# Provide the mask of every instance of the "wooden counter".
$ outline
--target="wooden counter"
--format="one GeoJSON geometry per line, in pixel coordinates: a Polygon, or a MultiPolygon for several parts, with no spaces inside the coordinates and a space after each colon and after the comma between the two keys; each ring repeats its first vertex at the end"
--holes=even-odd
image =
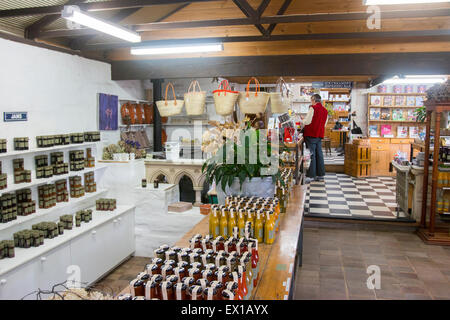
{"type": "MultiPolygon", "coordinates": [[[[251,299],[260,300],[283,300],[292,299],[293,292],[295,291],[295,278],[296,264],[301,265],[304,203],[307,186],[294,186],[289,205],[286,213],[281,215],[279,228],[273,245],[259,244],[258,251],[260,260],[259,262],[260,278],[257,287],[253,289],[251,299]]],[[[174,246],[187,247],[191,238],[196,234],[200,234],[205,235],[209,233],[209,217],[207,216],[195,226],[180,239],[174,246]]],[[[120,293],[129,293],[128,287],[120,293]]]]}

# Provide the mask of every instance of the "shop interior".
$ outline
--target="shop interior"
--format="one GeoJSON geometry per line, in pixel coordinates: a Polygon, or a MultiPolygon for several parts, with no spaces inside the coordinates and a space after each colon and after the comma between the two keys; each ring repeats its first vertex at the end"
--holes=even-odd
{"type": "Polygon", "coordinates": [[[450,168],[449,77],[450,73],[449,2],[381,4],[369,10],[370,0],[316,1],[269,0],[139,1],[52,1],[28,0],[0,4],[0,81],[3,119],[0,129],[0,299],[241,300],[334,299],[450,299],[450,168]],[[323,179],[310,181],[307,176],[312,157],[304,136],[304,123],[314,94],[318,94],[328,114],[322,144],[325,172],[323,179]],[[277,174],[262,175],[257,171],[270,165],[245,153],[243,164],[224,164],[217,160],[228,142],[237,149],[259,144],[267,136],[277,158],[277,174]],[[365,289],[366,267],[379,263],[391,280],[384,290],[365,289]],[[238,132],[257,132],[254,138],[236,139],[238,132]],[[410,286],[402,282],[409,275],[418,281],[410,286]],[[95,21],[80,20],[83,15],[95,21]]]}

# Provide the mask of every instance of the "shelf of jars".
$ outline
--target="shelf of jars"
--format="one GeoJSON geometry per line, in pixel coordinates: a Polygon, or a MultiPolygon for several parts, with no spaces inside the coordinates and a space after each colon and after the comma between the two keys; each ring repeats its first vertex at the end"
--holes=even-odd
{"type": "Polygon", "coordinates": [[[37,153],[42,153],[52,151],[56,151],[69,149],[76,148],[81,148],[93,146],[97,146],[102,141],[96,141],[98,142],[94,142],[74,143],[65,145],[61,145],[45,148],[34,148],[26,150],[19,150],[9,151],[5,153],[0,153],[0,158],[19,156],[37,153]]]}

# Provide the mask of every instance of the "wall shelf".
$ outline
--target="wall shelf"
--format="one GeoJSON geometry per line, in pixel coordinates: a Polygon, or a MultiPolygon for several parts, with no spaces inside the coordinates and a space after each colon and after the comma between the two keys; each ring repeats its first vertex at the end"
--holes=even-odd
{"type": "Polygon", "coordinates": [[[27,150],[19,151],[9,151],[5,153],[0,153],[0,158],[19,156],[30,154],[38,153],[42,153],[51,151],[55,151],[68,149],[75,148],[80,148],[97,145],[99,143],[101,143],[101,141],[97,141],[99,142],[88,142],[77,144],[73,144],[63,145],[45,148],[35,148],[27,150]]]}

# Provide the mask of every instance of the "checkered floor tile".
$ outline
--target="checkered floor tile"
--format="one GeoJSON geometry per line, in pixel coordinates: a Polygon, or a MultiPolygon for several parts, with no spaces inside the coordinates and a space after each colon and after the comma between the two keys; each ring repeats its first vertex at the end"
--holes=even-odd
{"type": "MultiPolygon", "coordinates": [[[[395,195],[395,178],[389,177],[355,178],[344,174],[336,173],[327,173],[323,181],[314,181],[310,182],[307,193],[305,204],[305,215],[314,216],[342,217],[355,218],[380,219],[393,219],[397,218],[397,207],[395,195]]],[[[405,212],[400,211],[399,218],[406,218],[405,212]]]]}
{"type": "Polygon", "coordinates": [[[337,153],[335,148],[333,148],[331,149],[331,153],[329,152],[325,152],[327,151],[323,148],[324,161],[325,165],[344,165],[344,155],[341,156],[340,157],[338,151],[337,153]]]}

